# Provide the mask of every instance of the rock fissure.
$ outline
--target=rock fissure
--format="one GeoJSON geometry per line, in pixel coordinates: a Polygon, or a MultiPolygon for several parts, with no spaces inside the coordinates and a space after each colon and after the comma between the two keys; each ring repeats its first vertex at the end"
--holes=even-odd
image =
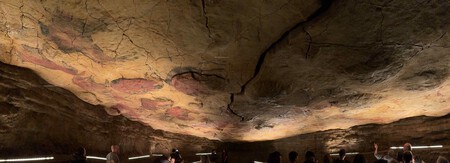
{"type": "MultiPolygon", "coordinates": [[[[266,57],[269,52],[276,47],[279,43],[287,38],[291,32],[309,22],[320,16],[322,14],[330,7],[333,1],[331,0],[322,0],[322,4],[321,5],[312,15],[308,16],[306,20],[298,23],[285,32],[274,42],[262,53],[260,55],[253,74],[250,79],[245,82],[241,87],[241,88],[240,92],[236,94],[239,95],[243,95],[245,92],[246,86],[253,80],[254,80],[259,73],[266,57]]],[[[233,115],[235,115],[241,118],[241,122],[242,121],[246,118],[245,117],[238,114],[232,109],[235,94],[231,94],[231,100],[227,107],[233,115]]],[[[305,56],[306,58],[309,52],[309,47],[307,53],[306,52],[305,56]]],[[[312,37],[311,39],[310,44],[312,43],[312,37]]]]}
{"type": "Polygon", "coordinates": [[[205,21],[205,26],[208,31],[208,36],[211,40],[212,39],[212,35],[209,23],[209,19],[206,12],[206,4],[205,0],[201,0],[202,6],[202,13],[204,17],[205,21]]]}
{"type": "Polygon", "coordinates": [[[225,80],[227,79],[223,77],[216,74],[208,74],[196,71],[189,70],[191,71],[188,71],[176,74],[171,77],[170,76],[170,80],[177,76],[183,75],[185,74],[189,74],[194,78],[192,79],[200,80],[194,75],[205,76],[210,77],[214,77],[224,80],[225,80]]]}
{"type": "Polygon", "coordinates": [[[245,117],[241,115],[240,115],[236,112],[234,111],[232,107],[233,107],[234,98],[234,94],[231,94],[230,97],[230,101],[227,106],[227,109],[231,114],[236,116],[239,117],[241,122],[245,120],[245,117]]]}
{"type": "Polygon", "coordinates": [[[302,28],[305,33],[306,33],[308,37],[307,39],[308,45],[307,49],[305,53],[305,60],[307,60],[311,57],[309,55],[311,48],[311,46],[313,42],[311,34],[304,28],[306,27],[304,27],[302,28]]]}
{"type": "Polygon", "coordinates": [[[374,44],[358,45],[353,45],[343,44],[335,43],[319,42],[311,42],[311,44],[325,47],[328,46],[340,47],[351,48],[369,48],[377,45],[379,44],[374,44]]]}
{"type": "Polygon", "coordinates": [[[253,74],[250,79],[241,86],[241,92],[238,94],[243,94],[245,91],[245,87],[258,75],[263,64],[266,56],[269,52],[277,46],[281,41],[286,39],[289,34],[296,29],[313,20],[318,17],[326,11],[331,5],[333,1],[334,0],[322,0],[322,3],[318,10],[317,10],[311,15],[306,18],[307,19],[296,24],[288,30],[285,32],[267,48],[261,53],[259,57],[253,74]]]}
{"type": "Polygon", "coordinates": [[[124,35],[130,42],[132,44],[138,48],[144,50],[146,52],[146,56],[151,56],[149,57],[155,58],[151,53],[150,51],[149,51],[144,47],[138,45],[134,43],[134,41],[125,33],[123,33],[123,37],[124,35]]]}
{"type": "MultiPolygon", "coordinates": [[[[114,50],[113,51],[115,54],[116,55],[112,58],[117,59],[118,54],[119,56],[118,50],[121,45],[123,41],[125,36],[124,37],[124,32],[121,37],[121,39],[114,50]]],[[[148,60],[148,56],[147,58],[146,62],[148,60]]]]}
{"type": "MultiPolygon", "coordinates": [[[[23,2],[23,1],[6,0],[0,3],[0,29],[4,34],[0,36],[0,58],[2,62],[32,69],[51,83],[68,89],[81,99],[95,105],[102,105],[110,116],[122,116],[162,130],[223,140],[249,140],[276,139],[321,129],[345,128],[350,126],[371,123],[388,123],[402,118],[425,114],[432,116],[447,114],[448,77],[448,38],[446,22],[448,15],[445,9],[450,5],[447,1],[422,1],[418,4],[403,0],[373,1],[367,2],[359,0],[325,0],[244,1],[198,0],[190,2],[166,1],[134,1],[130,3],[117,3],[101,0],[23,2]],[[388,115],[391,111],[399,114],[388,115]]],[[[48,112],[58,109],[60,102],[50,107],[48,112]]],[[[99,131],[98,127],[91,130],[99,131]]]]}
{"type": "Polygon", "coordinates": [[[19,9],[21,13],[20,19],[21,25],[21,29],[24,29],[23,21],[24,15],[23,9],[24,5],[23,0],[20,2],[22,3],[20,7],[19,8],[19,9]]]}
{"type": "Polygon", "coordinates": [[[443,38],[444,38],[444,36],[449,32],[444,32],[443,34],[439,36],[439,38],[435,40],[431,43],[430,44],[430,45],[435,43],[439,41],[443,38]]]}

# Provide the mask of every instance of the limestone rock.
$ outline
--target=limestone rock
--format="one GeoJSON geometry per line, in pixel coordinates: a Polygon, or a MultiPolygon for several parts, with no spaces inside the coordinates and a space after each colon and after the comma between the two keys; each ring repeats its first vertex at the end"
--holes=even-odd
{"type": "Polygon", "coordinates": [[[203,138],[157,130],[138,122],[134,122],[122,116],[110,116],[104,111],[102,106],[89,104],[81,100],[68,91],[49,84],[30,70],[0,63],[0,158],[28,157],[39,155],[53,155],[57,161],[66,162],[69,156],[80,146],[85,147],[88,155],[104,157],[109,151],[111,144],[119,144],[121,148],[121,158],[125,160],[129,157],[157,153],[170,154],[172,148],[177,148],[185,154],[187,160],[196,160],[194,153],[208,151],[219,147],[221,143],[203,138]]]}
{"type": "MultiPolygon", "coordinates": [[[[449,46],[449,1],[435,0],[426,1],[386,0],[276,0],[268,1],[253,0],[141,1],[99,0],[41,1],[1,0],[0,5],[0,62],[32,69],[50,84],[68,90],[84,101],[94,105],[101,105],[110,116],[122,116],[155,129],[225,141],[242,141],[271,140],[306,133],[330,129],[345,128],[366,123],[389,123],[403,118],[422,115],[441,116],[450,113],[449,46]]],[[[12,108],[1,113],[15,112],[12,108]]]]}

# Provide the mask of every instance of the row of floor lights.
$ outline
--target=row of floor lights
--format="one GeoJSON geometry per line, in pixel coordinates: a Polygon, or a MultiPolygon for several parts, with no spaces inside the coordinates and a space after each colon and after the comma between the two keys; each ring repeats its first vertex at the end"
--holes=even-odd
{"type": "Polygon", "coordinates": [[[194,155],[199,156],[212,155],[212,153],[197,153],[194,155]]]}
{"type": "Polygon", "coordinates": [[[153,154],[151,155],[146,155],[133,157],[127,158],[130,160],[132,160],[144,158],[148,158],[152,156],[155,157],[159,157],[164,155],[162,154],[153,154]]]}
{"type": "Polygon", "coordinates": [[[127,158],[130,160],[139,159],[144,158],[148,158],[151,156],[149,155],[145,155],[143,156],[139,156],[127,158]]]}
{"type": "MultiPolygon", "coordinates": [[[[0,163],[3,162],[20,162],[33,161],[37,161],[52,160],[55,158],[53,157],[40,157],[36,158],[26,158],[6,159],[0,159],[0,163]]],[[[412,149],[422,149],[439,148],[443,148],[443,145],[431,145],[429,146],[413,146],[412,149]]],[[[138,156],[134,157],[130,157],[129,160],[139,159],[144,158],[148,158],[152,156],[163,156],[163,154],[152,154],[151,156],[149,155],[138,156]]],[[[106,160],[106,158],[102,157],[90,156],[86,156],[87,159],[93,159],[102,160],[106,160]]],[[[213,153],[196,153],[197,156],[207,155],[211,155],[213,153]]],[[[359,153],[357,152],[349,152],[351,153],[346,153],[346,155],[355,155],[359,153]]],[[[390,149],[403,149],[403,147],[390,147],[390,149]]],[[[336,153],[334,153],[329,155],[333,156],[337,156],[340,154],[336,153]]],[[[253,162],[256,163],[260,163],[262,162],[256,161],[253,162]]]]}
{"type": "MultiPolygon", "coordinates": [[[[55,158],[53,157],[39,157],[35,158],[23,158],[7,159],[0,159],[0,163],[5,162],[24,162],[35,161],[39,161],[52,160],[55,158]]],[[[87,159],[93,159],[102,160],[106,160],[106,158],[93,156],[86,156],[87,159]]]]}
{"type": "MultiPolygon", "coordinates": [[[[423,149],[438,148],[443,148],[443,145],[431,145],[429,146],[412,146],[412,149],[423,149]]],[[[390,147],[390,149],[403,149],[403,147],[390,147]]]]}
{"type": "Polygon", "coordinates": [[[52,160],[55,158],[53,157],[39,157],[37,158],[23,158],[7,159],[0,159],[0,162],[20,162],[33,161],[37,161],[52,160]]]}
{"type": "Polygon", "coordinates": [[[92,159],[101,160],[105,160],[107,159],[103,157],[91,156],[86,156],[87,159],[92,159]]]}
{"type": "MultiPolygon", "coordinates": [[[[357,152],[349,152],[351,153],[346,153],[346,155],[356,155],[360,153],[357,152]]],[[[339,154],[337,153],[334,153],[329,155],[333,156],[339,156],[339,154]]]]}

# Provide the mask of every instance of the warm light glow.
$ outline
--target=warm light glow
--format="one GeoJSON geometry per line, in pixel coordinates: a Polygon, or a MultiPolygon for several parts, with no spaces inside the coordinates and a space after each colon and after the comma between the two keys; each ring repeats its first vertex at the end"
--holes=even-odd
{"type": "Polygon", "coordinates": [[[86,156],[87,159],[95,159],[102,160],[106,160],[106,158],[93,156],[86,156]]]}
{"type": "Polygon", "coordinates": [[[8,159],[0,159],[0,162],[21,162],[32,161],[36,161],[51,160],[55,158],[53,157],[40,157],[38,158],[24,158],[8,159]]]}
{"type": "Polygon", "coordinates": [[[253,162],[256,163],[263,163],[265,162],[255,161],[253,162]]]}
{"type": "MultiPolygon", "coordinates": [[[[355,155],[360,153],[357,152],[353,152],[349,153],[346,153],[346,155],[355,155]]],[[[333,156],[339,156],[339,154],[337,153],[334,153],[329,155],[333,156]]]]}
{"type": "Polygon", "coordinates": [[[139,159],[144,158],[148,158],[151,156],[149,155],[146,155],[142,156],[130,157],[129,160],[139,159]]]}
{"type": "MultiPolygon", "coordinates": [[[[437,148],[443,148],[443,145],[432,145],[430,146],[412,146],[412,149],[422,149],[437,148]]],[[[390,149],[403,149],[403,147],[390,147],[390,149]]]]}
{"type": "Polygon", "coordinates": [[[211,155],[211,153],[196,153],[197,156],[206,155],[211,155]]]}

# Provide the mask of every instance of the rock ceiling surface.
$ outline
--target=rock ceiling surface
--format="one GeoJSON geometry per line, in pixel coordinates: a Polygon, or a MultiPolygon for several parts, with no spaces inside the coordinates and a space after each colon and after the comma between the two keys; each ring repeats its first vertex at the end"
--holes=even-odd
{"type": "Polygon", "coordinates": [[[294,0],[263,1],[259,0],[234,0],[148,1],[76,0],[66,1],[48,0],[34,1],[0,0],[0,62],[32,69],[54,86],[61,87],[71,91],[81,99],[95,105],[101,105],[111,116],[120,115],[158,129],[172,132],[222,140],[240,140],[251,141],[276,139],[314,131],[348,127],[369,123],[386,123],[417,115],[441,116],[450,112],[450,82],[448,78],[450,62],[450,19],[450,2],[443,0],[339,0],[332,1],[294,0]]]}

